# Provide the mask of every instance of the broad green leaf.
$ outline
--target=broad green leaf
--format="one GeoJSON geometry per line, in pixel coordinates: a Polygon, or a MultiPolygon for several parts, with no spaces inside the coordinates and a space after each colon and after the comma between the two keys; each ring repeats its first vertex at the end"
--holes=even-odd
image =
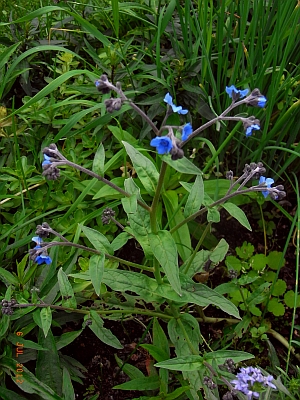
{"type": "MultiPolygon", "coordinates": [[[[105,269],[103,276],[103,282],[113,290],[123,292],[130,291],[135,293],[143,297],[146,302],[158,301],[162,301],[162,298],[158,296],[156,292],[158,285],[156,281],[146,275],[134,272],[122,270],[109,270],[105,269]]],[[[174,290],[169,286],[172,291],[174,294],[174,290]]]]}
{"type": "Polygon", "coordinates": [[[112,132],[115,137],[119,142],[120,143],[123,141],[133,144],[137,142],[137,139],[133,136],[127,131],[118,126],[108,125],[107,128],[112,132]]]}
{"type": "Polygon", "coordinates": [[[124,383],[113,387],[115,388],[113,389],[132,390],[137,390],[141,391],[148,390],[154,390],[158,389],[160,385],[159,378],[158,376],[150,376],[148,377],[138,378],[124,383]]]}
{"type": "Polygon", "coordinates": [[[195,371],[199,369],[203,364],[203,357],[202,357],[198,355],[187,355],[189,356],[180,357],[172,358],[174,359],[167,360],[154,364],[156,367],[165,368],[170,369],[168,370],[185,371],[195,371]]]}
{"type": "MultiPolygon", "coordinates": [[[[289,290],[289,291],[285,293],[284,297],[284,301],[287,306],[291,308],[294,308],[295,298],[295,292],[293,290],[289,290]]],[[[300,307],[300,296],[298,293],[296,303],[296,307],[300,307]]]]}
{"type": "Polygon", "coordinates": [[[9,316],[1,313],[0,326],[0,339],[5,336],[8,329],[10,325],[10,320],[11,320],[9,316]]]}
{"type": "Polygon", "coordinates": [[[147,157],[143,155],[137,150],[127,142],[124,141],[122,142],[125,147],[126,151],[130,158],[140,180],[148,193],[153,196],[155,193],[158,181],[159,174],[153,162],[150,161],[147,157]]]}
{"type": "Polygon", "coordinates": [[[98,231],[91,228],[85,226],[81,226],[82,231],[86,236],[91,243],[92,243],[96,250],[113,255],[113,250],[111,245],[107,238],[101,233],[98,231]]]}
{"type": "Polygon", "coordinates": [[[102,143],[101,142],[98,148],[94,157],[92,168],[92,171],[102,177],[104,176],[104,172],[105,156],[105,152],[104,147],[102,143]]]}
{"type": "Polygon", "coordinates": [[[196,283],[191,279],[184,275],[180,274],[181,286],[182,286],[181,295],[180,297],[173,291],[169,285],[165,284],[158,286],[157,290],[157,294],[174,301],[179,302],[193,303],[202,306],[214,305],[220,308],[225,312],[237,318],[240,318],[238,310],[234,304],[230,301],[212,289],[200,283],[196,283]]]}
{"type": "Polygon", "coordinates": [[[64,400],[74,400],[75,398],[75,394],[71,379],[70,375],[67,369],[68,368],[63,367],[63,378],[62,389],[64,397],[64,400]]]}
{"type": "MultiPolygon", "coordinates": [[[[0,396],[2,400],[16,400],[16,392],[14,391],[12,391],[0,386],[0,396]]],[[[18,395],[18,400],[28,400],[28,399],[24,397],[19,394],[18,395]]]]}
{"type": "Polygon", "coordinates": [[[137,196],[138,195],[134,194],[129,197],[125,197],[121,199],[122,205],[124,209],[124,211],[128,214],[134,214],[137,210],[137,196]]]}
{"type": "Polygon", "coordinates": [[[17,343],[21,343],[24,347],[24,349],[32,349],[44,351],[47,350],[47,349],[41,346],[41,345],[30,340],[27,340],[15,334],[9,334],[7,339],[12,343],[17,346],[18,346],[17,343]]]}
{"type": "Polygon", "coordinates": [[[39,331],[39,338],[38,336],[39,345],[48,350],[49,351],[38,351],[36,367],[36,377],[42,382],[53,389],[57,394],[62,395],[62,377],[59,358],[54,338],[51,329],[48,333],[47,337],[45,337],[41,329],[39,331]]]}
{"type": "Polygon", "coordinates": [[[112,333],[109,329],[104,328],[104,323],[103,321],[97,313],[96,311],[92,310],[90,310],[91,320],[92,318],[92,324],[88,326],[100,340],[104,343],[113,347],[117,349],[122,349],[123,347],[119,341],[112,333]]]}
{"type": "Polygon", "coordinates": [[[151,344],[142,344],[141,347],[147,350],[151,356],[153,358],[157,361],[162,361],[168,358],[167,356],[166,358],[166,354],[163,350],[156,346],[151,344]]]}
{"type": "Polygon", "coordinates": [[[80,331],[75,331],[63,333],[62,335],[57,338],[55,338],[56,340],[56,346],[57,350],[59,350],[64,347],[68,345],[74,341],[82,332],[82,330],[78,330],[80,331]]]}
{"type": "Polygon", "coordinates": [[[101,284],[102,279],[104,270],[105,254],[100,254],[102,255],[95,255],[91,256],[89,264],[89,269],[91,280],[97,296],[100,296],[100,292],[101,284]]]}
{"type": "Polygon", "coordinates": [[[286,291],[287,285],[285,281],[281,279],[278,279],[275,283],[272,289],[272,295],[277,297],[278,296],[282,296],[286,291]]]}
{"type": "MultiPolygon", "coordinates": [[[[34,374],[31,372],[23,365],[22,369],[23,369],[22,377],[14,378],[13,377],[14,381],[19,388],[26,393],[38,395],[40,399],[47,400],[62,400],[60,396],[53,391],[50,387],[42,382],[36,378],[34,374]]],[[[9,358],[5,356],[0,359],[0,366],[4,367],[8,369],[12,372],[12,377],[16,373],[17,365],[18,361],[9,358]]]]}
{"type": "Polygon", "coordinates": [[[197,273],[201,272],[205,264],[209,259],[211,252],[207,250],[201,250],[197,253],[196,254],[194,258],[192,254],[180,267],[180,272],[188,276],[188,277],[192,277],[197,273]],[[186,273],[186,269],[189,264],[192,257],[193,257],[192,261],[187,272],[186,273]]]}
{"type": "Polygon", "coordinates": [[[184,156],[182,159],[176,160],[172,160],[170,156],[168,155],[162,155],[162,160],[172,167],[177,171],[181,173],[192,175],[202,175],[202,171],[184,156]]]}
{"type": "MultiPolygon", "coordinates": [[[[178,194],[174,191],[169,190],[162,194],[163,199],[167,214],[169,226],[172,228],[183,221],[185,219],[181,210],[178,203],[178,194]]],[[[185,224],[175,231],[172,235],[177,247],[178,253],[184,262],[191,254],[191,247],[192,249],[191,241],[191,237],[188,226],[185,224]]]]}
{"type": "Polygon", "coordinates": [[[29,257],[29,253],[27,253],[23,258],[20,263],[17,261],[16,260],[17,268],[17,272],[18,278],[20,282],[24,283],[26,282],[23,282],[24,271],[26,266],[28,257],[29,257]]]}
{"type": "Polygon", "coordinates": [[[272,270],[277,270],[281,268],[285,263],[285,259],[281,256],[283,256],[283,252],[273,251],[268,254],[267,259],[268,259],[267,263],[272,270]]]}
{"type": "Polygon", "coordinates": [[[62,305],[65,307],[71,308],[75,308],[77,307],[77,303],[75,298],[73,289],[71,284],[69,281],[67,276],[65,272],[60,268],[57,275],[58,279],[59,289],[61,293],[62,299],[62,305]]]}
{"type": "Polygon", "coordinates": [[[250,231],[252,231],[252,229],[246,215],[239,207],[232,203],[228,202],[224,204],[222,204],[222,207],[243,226],[247,228],[250,231]]]}
{"type": "Polygon", "coordinates": [[[121,367],[123,372],[124,371],[125,374],[129,376],[130,379],[135,379],[144,377],[144,375],[141,370],[128,363],[125,363],[124,365],[124,361],[117,357],[116,353],[115,356],[115,358],[120,369],[121,367]]]}
{"type": "Polygon", "coordinates": [[[216,264],[222,261],[225,257],[228,251],[229,247],[228,243],[224,240],[226,239],[221,239],[217,246],[212,252],[209,257],[209,258],[212,262],[216,264]]]}
{"type": "MultiPolygon", "coordinates": [[[[104,199],[110,198],[119,199],[123,197],[123,195],[117,191],[117,190],[106,184],[103,184],[103,187],[94,195],[93,200],[95,200],[101,198],[106,198],[104,199]]],[[[120,188],[124,188],[124,182],[125,178],[123,177],[112,178],[111,181],[112,183],[120,188]]]]}
{"type": "Polygon", "coordinates": [[[0,267],[0,277],[7,286],[10,284],[15,285],[15,286],[19,285],[19,282],[17,278],[11,273],[3,268],[0,267]]]}
{"type": "Polygon", "coordinates": [[[133,238],[132,237],[128,232],[122,232],[112,241],[111,245],[114,251],[116,251],[123,247],[128,241],[128,240],[133,238]]]}
{"type": "Polygon", "coordinates": [[[181,290],[179,278],[179,272],[177,250],[176,245],[172,236],[169,231],[161,230],[155,234],[149,233],[149,242],[153,253],[155,257],[159,262],[171,285],[176,292],[181,296],[181,290]]]}
{"type": "Polygon", "coordinates": [[[40,318],[41,324],[44,334],[45,337],[47,337],[47,335],[51,326],[52,320],[52,315],[51,308],[49,307],[45,307],[40,310],[40,318]]]}
{"type": "Polygon", "coordinates": [[[233,350],[216,350],[218,351],[214,351],[206,353],[203,357],[204,360],[209,362],[212,361],[216,361],[216,364],[219,365],[224,364],[227,359],[231,358],[234,362],[236,364],[240,362],[254,358],[256,358],[251,354],[246,352],[233,350]]]}
{"type": "Polygon", "coordinates": [[[193,214],[199,210],[203,202],[204,196],[204,189],[203,180],[201,175],[197,175],[195,182],[193,185],[188,197],[184,210],[184,217],[186,218],[193,214]]]}
{"type": "Polygon", "coordinates": [[[168,339],[162,327],[161,327],[157,318],[154,318],[153,325],[153,344],[158,347],[165,353],[166,359],[170,357],[170,349],[168,339]]]}
{"type": "Polygon", "coordinates": [[[276,298],[273,298],[269,301],[268,306],[268,311],[272,313],[276,316],[283,316],[285,313],[285,309],[283,304],[276,298]]]}

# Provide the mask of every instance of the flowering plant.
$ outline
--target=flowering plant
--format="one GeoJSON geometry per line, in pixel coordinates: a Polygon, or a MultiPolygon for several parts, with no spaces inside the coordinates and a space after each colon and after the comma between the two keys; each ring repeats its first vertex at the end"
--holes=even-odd
{"type": "MultiPolygon", "coordinates": [[[[123,347],[118,339],[106,329],[100,315],[110,318],[117,309],[120,315],[144,315],[148,318],[153,318],[153,344],[147,349],[160,369],[159,376],[154,386],[166,395],[169,382],[169,370],[182,371],[182,379],[189,384],[182,387],[190,399],[198,399],[202,390],[209,397],[216,388],[206,377],[216,373],[229,390],[227,397],[238,391],[248,395],[254,386],[254,372],[238,376],[231,383],[224,378],[222,369],[214,373],[209,363],[226,366],[230,357],[233,364],[250,359],[252,355],[246,352],[217,350],[202,354],[198,348],[202,342],[199,323],[218,322],[218,317],[207,317],[203,309],[211,304],[240,322],[239,311],[232,302],[203,283],[197,283],[193,278],[201,271],[207,272],[225,258],[229,246],[223,238],[210,250],[200,248],[213,223],[219,223],[221,207],[248,229],[252,230],[244,212],[230,200],[234,197],[262,191],[263,196],[279,200],[286,196],[282,184],[272,187],[273,179],[264,177],[266,170],[261,162],[246,164],[241,176],[234,180],[233,171],[227,171],[226,190],[213,200],[205,189],[201,170],[184,156],[184,146],[208,127],[221,121],[231,121],[242,122],[247,137],[260,128],[260,121],[253,116],[247,117],[229,115],[237,106],[264,107],[267,99],[257,90],[238,90],[233,85],[225,89],[232,101],[227,110],[194,130],[191,121],[185,120],[178,126],[168,125],[168,117],[173,113],[177,113],[184,119],[188,114],[188,110],[174,104],[172,96],[168,93],[164,97],[167,109],[160,128],[124,93],[119,83],[113,85],[104,74],[95,83],[97,89],[105,95],[113,91],[118,96],[108,98],[103,102],[108,113],[119,111],[124,103],[129,104],[149,125],[153,134],[149,145],[157,150],[154,159],[150,154],[144,155],[136,145],[136,140],[128,134],[126,141],[122,141],[124,154],[130,158],[138,178],[125,177],[121,185],[106,178],[101,174],[77,164],[66,158],[53,143],[43,149],[43,177],[54,182],[60,178],[61,167],[70,167],[99,181],[102,185],[93,198],[103,200],[102,224],[93,229],[83,224],[78,225],[77,241],[72,241],[55,230],[46,221],[37,227],[36,235],[32,240],[37,244],[30,252],[30,259],[39,265],[45,264],[44,276],[53,275],[53,263],[60,268],[56,277],[62,302],[58,305],[39,303],[39,307],[57,308],[85,314],[85,324],[104,342],[118,349],[123,347]],[[75,256],[70,249],[69,258],[75,257],[74,262],[61,265],[57,257],[51,255],[60,247],[74,248],[85,254],[92,253],[86,270],[78,272],[75,256]],[[78,310],[76,295],[87,287],[92,287],[99,300],[95,310],[88,307],[78,310]],[[115,254],[131,240],[143,250],[143,259],[138,263],[115,254]],[[207,224],[195,247],[193,243],[189,223],[202,215],[206,215],[207,224]],[[120,233],[110,242],[103,232],[106,224],[115,224],[120,233]],[[113,307],[106,307],[105,299],[109,300],[112,292],[116,294],[113,307]],[[170,359],[169,341],[174,347],[177,358],[170,359]],[[132,308],[128,308],[125,300],[129,291],[132,298],[132,308]],[[116,218],[123,213],[127,217],[125,226],[116,218]],[[160,321],[167,323],[169,338],[165,334],[160,321]],[[54,241],[44,241],[51,234],[59,239],[54,241]],[[103,196],[103,186],[107,192],[103,196]],[[179,202],[183,192],[183,200],[179,202]],[[251,182],[258,179],[259,183],[251,182]],[[122,211],[118,210],[121,203],[122,211]]],[[[260,383],[274,389],[272,382],[255,371],[260,383]]],[[[36,306],[29,304],[13,304],[10,308],[36,306]]],[[[46,335],[49,329],[49,321],[43,328],[46,335]]],[[[43,296],[48,297],[50,293],[44,292],[43,296]]]]}

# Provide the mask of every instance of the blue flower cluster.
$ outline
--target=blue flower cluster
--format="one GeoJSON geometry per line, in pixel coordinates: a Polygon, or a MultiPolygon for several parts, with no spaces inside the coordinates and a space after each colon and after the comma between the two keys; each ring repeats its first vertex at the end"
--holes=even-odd
{"type": "Polygon", "coordinates": [[[270,387],[276,390],[276,386],[271,382],[274,379],[272,375],[264,376],[258,368],[250,367],[245,368],[240,368],[240,372],[237,375],[237,379],[230,381],[234,385],[234,389],[242,392],[247,396],[247,400],[251,400],[254,397],[259,399],[259,394],[256,390],[263,387],[270,387]],[[254,388],[255,385],[255,390],[254,388]]]}
{"type": "MultiPolygon", "coordinates": [[[[34,260],[38,265],[45,263],[45,264],[49,264],[53,261],[52,260],[48,255],[46,251],[36,256],[34,260]]],[[[37,250],[42,248],[41,245],[42,242],[43,244],[43,239],[38,236],[35,237],[33,237],[32,240],[33,241],[37,244],[36,245],[33,249],[33,250],[37,250]]]]}
{"type": "MultiPolygon", "coordinates": [[[[155,137],[155,138],[151,140],[150,145],[157,148],[158,155],[159,154],[167,154],[173,149],[176,147],[176,140],[178,139],[173,138],[173,141],[170,136],[166,135],[166,136],[159,137],[155,137]]],[[[189,122],[183,126],[182,131],[181,140],[184,141],[188,139],[189,135],[193,132],[192,126],[189,122]]]]}
{"type": "Polygon", "coordinates": [[[242,98],[246,96],[248,94],[249,90],[250,89],[239,90],[233,85],[229,86],[231,87],[226,87],[226,92],[229,96],[230,98],[239,97],[237,98],[242,98]]]}
{"type": "MultiPolygon", "coordinates": [[[[246,103],[250,106],[257,106],[262,108],[265,107],[267,101],[266,97],[261,94],[259,90],[260,89],[254,89],[249,96],[245,99],[246,103]]],[[[249,90],[250,89],[238,90],[234,85],[230,85],[232,86],[226,87],[226,92],[229,96],[229,97],[233,99],[234,102],[244,97],[248,94],[249,90]]]]}

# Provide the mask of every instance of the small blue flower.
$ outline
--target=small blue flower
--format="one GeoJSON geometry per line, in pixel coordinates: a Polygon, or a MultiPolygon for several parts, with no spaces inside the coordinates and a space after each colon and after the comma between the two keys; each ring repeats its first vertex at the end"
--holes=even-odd
{"type": "Polygon", "coordinates": [[[246,96],[248,94],[249,90],[250,89],[239,90],[233,85],[232,85],[229,87],[226,86],[226,93],[230,96],[228,97],[233,98],[233,93],[237,94],[235,95],[239,94],[239,97],[237,98],[242,98],[246,96]]]}
{"type": "MultiPolygon", "coordinates": [[[[267,188],[271,189],[271,186],[274,182],[275,181],[271,178],[266,178],[263,176],[261,176],[259,180],[259,184],[261,184],[265,183],[267,188]]],[[[262,191],[263,196],[266,198],[268,196],[269,192],[270,191],[262,191]]]]}
{"type": "Polygon", "coordinates": [[[252,131],[255,130],[260,130],[260,126],[256,124],[254,124],[248,127],[247,128],[245,134],[246,132],[246,137],[248,137],[252,135],[252,131]]]}
{"type": "Polygon", "coordinates": [[[51,164],[50,157],[48,155],[44,154],[43,153],[44,159],[43,163],[42,161],[42,166],[49,164],[51,164]]]}
{"type": "Polygon", "coordinates": [[[173,102],[172,100],[172,96],[168,93],[165,95],[164,102],[165,102],[170,106],[171,106],[174,113],[176,113],[184,115],[188,113],[188,110],[185,110],[180,106],[177,107],[173,102]]]}
{"type": "Polygon", "coordinates": [[[166,154],[170,152],[173,146],[172,141],[168,136],[165,136],[161,137],[157,137],[151,140],[150,145],[157,148],[158,155],[159,154],[166,154]]]}
{"type": "Polygon", "coordinates": [[[262,95],[263,96],[258,97],[257,101],[258,101],[257,105],[262,108],[264,108],[267,101],[266,97],[262,95]]]}
{"type": "Polygon", "coordinates": [[[38,236],[34,237],[33,236],[32,241],[34,241],[38,246],[39,244],[39,248],[40,248],[40,244],[43,242],[42,238],[41,238],[38,236]]]}
{"type": "Polygon", "coordinates": [[[182,130],[182,141],[185,141],[193,131],[192,125],[190,123],[186,123],[188,124],[185,124],[182,130]]]}
{"type": "Polygon", "coordinates": [[[43,264],[44,263],[48,265],[51,264],[52,260],[48,255],[41,254],[39,255],[35,258],[35,262],[39,265],[43,264]]]}

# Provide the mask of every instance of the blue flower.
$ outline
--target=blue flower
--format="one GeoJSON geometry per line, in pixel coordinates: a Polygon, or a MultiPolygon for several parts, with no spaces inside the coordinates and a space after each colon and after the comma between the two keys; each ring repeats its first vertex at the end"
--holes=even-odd
{"type": "Polygon", "coordinates": [[[172,141],[168,136],[164,136],[162,137],[157,137],[151,140],[150,145],[157,148],[158,154],[166,154],[170,152],[173,146],[172,141]]]}
{"type": "Polygon", "coordinates": [[[240,372],[237,375],[237,379],[230,381],[234,386],[234,390],[239,390],[247,396],[247,400],[251,400],[254,397],[259,399],[259,392],[253,390],[253,385],[256,384],[254,388],[259,390],[259,385],[261,388],[268,386],[272,388],[276,389],[276,386],[270,382],[274,379],[272,375],[264,376],[258,368],[248,367],[246,368],[240,368],[240,372]]]}
{"type": "Polygon", "coordinates": [[[248,126],[245,133],[246,133],[246,137],[248,137],[252,135],[252,131],[255,130],[260,130],[260,126],[256,124],[252,124],[251,126],[248,126]]]}
{"type": "Polygon", "coordinates": [[[35,258],[35,262],[39,265],[43,264],[44,263],[48,265],[51,264],[52,260],[48,255],[41,254],[39,255],[35,258]]]}
{"type": "Polygon", "coordinates": [[[188,136],[193,132],[193,129],[190,123],[186,123],[188,124],[185,124],[182,130],[182,141],[183,141],[187,140],[188,136]]]}
{"type": "Polygon", "coordinates": [[[33,237],[32,240],[33,241],[38,245],[39,245],[39,249],[40,247],[40,245],[43,241],[41,237],[37,236],[35,237],[33,237]]]}
{"type": "Polygon", "coordinates": [[[258,101],[257,105],[262,108],[266,106],[265,105],[267,101],[266,97],[262,95],[263,96],[258,97],[257,100],[258,101]]]}
{"type": "Polygon", "coordinates": [[[49,164],[51,164],[50,157],[48,155],[44,154],[43,153],[44,159],[43,163],[42,161],[42,166],[49,164]]]}
{"type": "Polygon", "coordinates": [[[235,99],[242,98],[246,96],[248,94],[249,90],[249,89],[242,90],[238,90],[234,85],[232,85],[229,87],[226,86],[226,92],[229,96],[231,98],[235,97],[235,99]],[[239,94],[239,96],[236,95],[239,94]]]}
{"type": "MultiPolygon", "coordinates": [[[[267,188],[271,189],[271,186],[274,182],[275,181],[271,178],[266,178],[263,176],[261,176],[259,180],[259,184],[261,184],[265,183],[267,188]]],[[[269,192],[270,191],[262,191],[263,196],[266,198],[268,196],[269,192]]]]}
{"type": "Polygon", "coordinates": [[[168,93],[165,95],[164,102],[165,102],[170,106],[172,107],[173,112],[184,115],[188,113],[188,110],[185,110],[180,106],[177,107],[173,102],[172,100],[172,96],[168,93]]]}

